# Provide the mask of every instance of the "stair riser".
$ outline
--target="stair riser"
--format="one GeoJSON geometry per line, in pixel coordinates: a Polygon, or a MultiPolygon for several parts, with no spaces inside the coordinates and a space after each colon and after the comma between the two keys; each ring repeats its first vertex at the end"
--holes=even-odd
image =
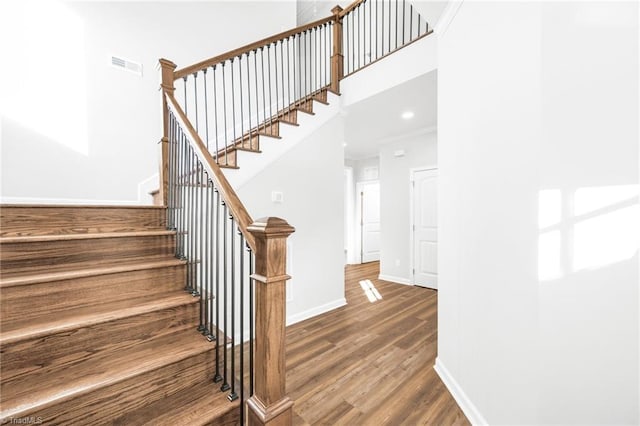
{"type": "Polygon", "coordinates": [[[277,121],[272,121],[271,123],[267,123],[260,126],[259,129],[259,133],[266,136],[277,137],[275,138],[279,137],[279,122],[277,121]]]}
{"type": "Polygon", "coordinates": [[[186,269],[185,265],[172,266],[102,275],[77,278],[65,280],[9,287],[0,290],[0,314],[3,321],[11,321],[15,319],[24,319],[35,318],[40,315],[54,313],[75,306],[81,305],[86,307],[103,303],[114,302],[154,294],[164,293],[184,288],[186,277],[186,269]]]}
{"type": "Polygon", "coordinates": [[[0,388],[2,395],[23,378],[28,374],[46,375],[46,373],[62,367],[67,367],[75,363],[88,358],[102,355],[106,351],[113,353],[115,359],[118,350],[181,330],[196,333],[199,315],[199,306],[195,298],[192,303],[89,326],[80,325],[77,329],[60,332],[3,345],[0,351],[2,355],[2,383],[0,388]]]}
{"type": "Polygon", "coordinates": [[[2,265],[3,273],[52,271],[80,263],[88,263],[95,266],[109,262],[144,257],[152,257],[167,256],[173,254],[175,249],[175,235],[160,235],[158,236],[147,236],[69,240],[63,240],[32,242],[3,243],[0,249],[0,261],[2,265]]]}
{"type": "Polygon", "coordinates": [[[95,233],[104,232],[121,232],[165,229],[166,215],[164,209],[155,208],[95,207],[39,207],[17,206],[1,206],[0,211],[0,237],[14,236],[95,233]]]}
{"type": "Polygon", "coordinates": [[[226,152],[222,152],[218,154],[217,163],[220,165],[227,165],[232,167],[236,167],[237,165],[237,152],[234,148],[234,150],[229,150],[226,152]]]}
{"type": "MultiPolygon", "coordinates": [[[[123,412],[136,409],[182,390],[203,382],[211,381],[215,369],[214,351],[207,351],[180,361],[114,384],[103,387],[68,400],[62,400],[39,410],[29,411],[25,410],[21,412],[12,414],[13,418],[30,416],[41,417],[44,423],[48,425],[69,424],[102,424],[109,423],[123,412]]],[[[211,392],[218,392],[218,386],[211,382],[211,392]]],[[[7,418],[2,420],[7,423],[7,418]]]]}

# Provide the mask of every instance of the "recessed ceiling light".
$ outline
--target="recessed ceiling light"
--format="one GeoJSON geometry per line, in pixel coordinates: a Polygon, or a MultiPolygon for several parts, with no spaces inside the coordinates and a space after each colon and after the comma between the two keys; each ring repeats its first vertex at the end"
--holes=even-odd
{"type": "Polygon", "coordinates": [[[408,120],[414,117],[414,115],[415,115],[413,111],[406,111],[402,113],[401,117],[406,120],[408,120]]]}
{"type": "Polygon", "coordinates": [[[346,147],[347,145],[347,143],[343,143],[343,147],[346,147]]]}

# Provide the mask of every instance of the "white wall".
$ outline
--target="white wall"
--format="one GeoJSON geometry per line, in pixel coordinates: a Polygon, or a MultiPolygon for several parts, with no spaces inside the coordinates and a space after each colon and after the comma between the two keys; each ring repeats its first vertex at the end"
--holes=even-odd
{"type": "Polygon", "coordinates": [[[270,165],[241,187],[238,193],[250,213],[255,219],[266,216],[275,216],[283,218],[296,228],[296,232],[288,239],[291,243],[290,273],[293,277],[288,288],[290,299],[287,304],[287,323],[293,323],[345,304],[344,293],[344,234],[343,127],[342,118],[338,116],[333,119],[270,165]],[[271,202],[272,191],[283,192],[283,203],[271,202]]]}
{"type": "Polygon", "coordinates": [[[410,267],[411,263],[410,220],[410,175],[411,169],[422,167],[430,167],[437,166],[437,137],[435,132],[413,135],[407,138],[381,146],[380,152],[381,240],[381,251],[380,274],[382,278],[396,282],[411,284],[412,278],[410,267]],[[404,150],[404,157],[395,157],[394,153],[399,150],[404,150]]]}
{"type": "Polygon", "coordinates": [[[376,62],[375,66],[367,66],[351,76],[341,81],[342,106],[347,107],[363,100],[371,97],[437,69],[437,38],[433,36],[428,36],[404,47],[383,60],[376,62]]]}
{"type": "Polygon", "coordinates": [[[295,26],[295,3],[282,1],[237,2],[63,2],[49,0],[41,1],[3,2],[0,8],[0,38],[12,43],[2,43],[0,54],[0,73],[2,138],[2,197],[4,201],[69,201],[134,203],[138,201],[137,184],[157,172],[157,142],[160,137],[160,95],[157,89],[159,80],[156,64],[159,57],[171,59],[181,67],[295,26]],[[144,64],[142,77],[113,68],[108,64],[112,54],[144,64]]]}
{"type": "Polygon", "coordinates": [[[638,397],[638,3],[548,3],[464,2],[439,40],[438,118],[440,201],[438,370],[473,422],[496,424],[638,424],[638,397]]]}

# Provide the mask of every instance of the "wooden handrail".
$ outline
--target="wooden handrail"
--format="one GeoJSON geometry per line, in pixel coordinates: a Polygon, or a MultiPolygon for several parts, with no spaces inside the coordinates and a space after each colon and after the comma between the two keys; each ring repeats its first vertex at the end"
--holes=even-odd
{"type": "Polygon", "coordinates": [[[173,95],[165,90],[164,95],[168,107],[172,110],[176,119],[188,137],[189,142],[194,150],[195,154],[202,163],[204,167],[219,193],[222,197],[231,214],[237,222],[239,228],[243,234],[247,243],[255,253],[256,247],[255,238],[248,230],[249,226],[253,224],[253,220],[242,203],[220,168],[209,152],[199,135],[193,127],[182,109],[177,102],[173,95]]]}
{"type": "Polygon", "coordinates": [[[359,6],[362,3],[367,0],[357,0],[355,1],[343,10],[340,12],[339,17],[342,18],[349,13],[359,6]]]}
{"type": "Polygon", "coordinates": [[[285,39],[289,37],[303,32],[309,29],[314,28],[334,20],[334,15],[330,16],[275,35],[249,44],[222,54],[199,62],[190,66],[178,70],[174,72],[174,80],[178,79],[211,66],[218,64],[229,59],[237,57],[248,52],[278,41],[285,39]]]}

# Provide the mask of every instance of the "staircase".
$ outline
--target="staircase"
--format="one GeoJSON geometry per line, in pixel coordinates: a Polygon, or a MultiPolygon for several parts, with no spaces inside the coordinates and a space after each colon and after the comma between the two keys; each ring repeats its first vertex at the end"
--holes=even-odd
{"type": "Polygon", "coordinates": [[[224,393],[212,392],[211,382],[215,370],[214,345],[196,331],[199,313],[198,299],[185,292],[187,262],[174,258],[176,235],[165,228],[165,209],[155,207],[123,207],[3,206],[0,215],[0,256],[2,275],[0,280],[1,336],[1,416],[3,424],[39,418],[47,424],[237,424],[239,401],[229,402],[224,393]]]}
{"type": "Polygon", "coordinates": [[[157,196],[160,207],[7,205],[0,207],[0,376],[0,420],[1,424],[254,425],[291,425],[293,403],[286,394],[284,348],[286,295],[286,240],[295,229],[280,218],[252,219],[225,174],[240,168],[239,152],[258,154],[268,139],[280,139],[282,125],[297,126],[300,113],[313,115],[314,102],[328,104],[328,93],[340,94],[340,80],[431,33],[426,23],[408,2],[393,0],[357,0],[344,10],[337,5],[328,17],[178,70],[171,61],[160,59],[163,117],[160,186],[157,196]]]}

